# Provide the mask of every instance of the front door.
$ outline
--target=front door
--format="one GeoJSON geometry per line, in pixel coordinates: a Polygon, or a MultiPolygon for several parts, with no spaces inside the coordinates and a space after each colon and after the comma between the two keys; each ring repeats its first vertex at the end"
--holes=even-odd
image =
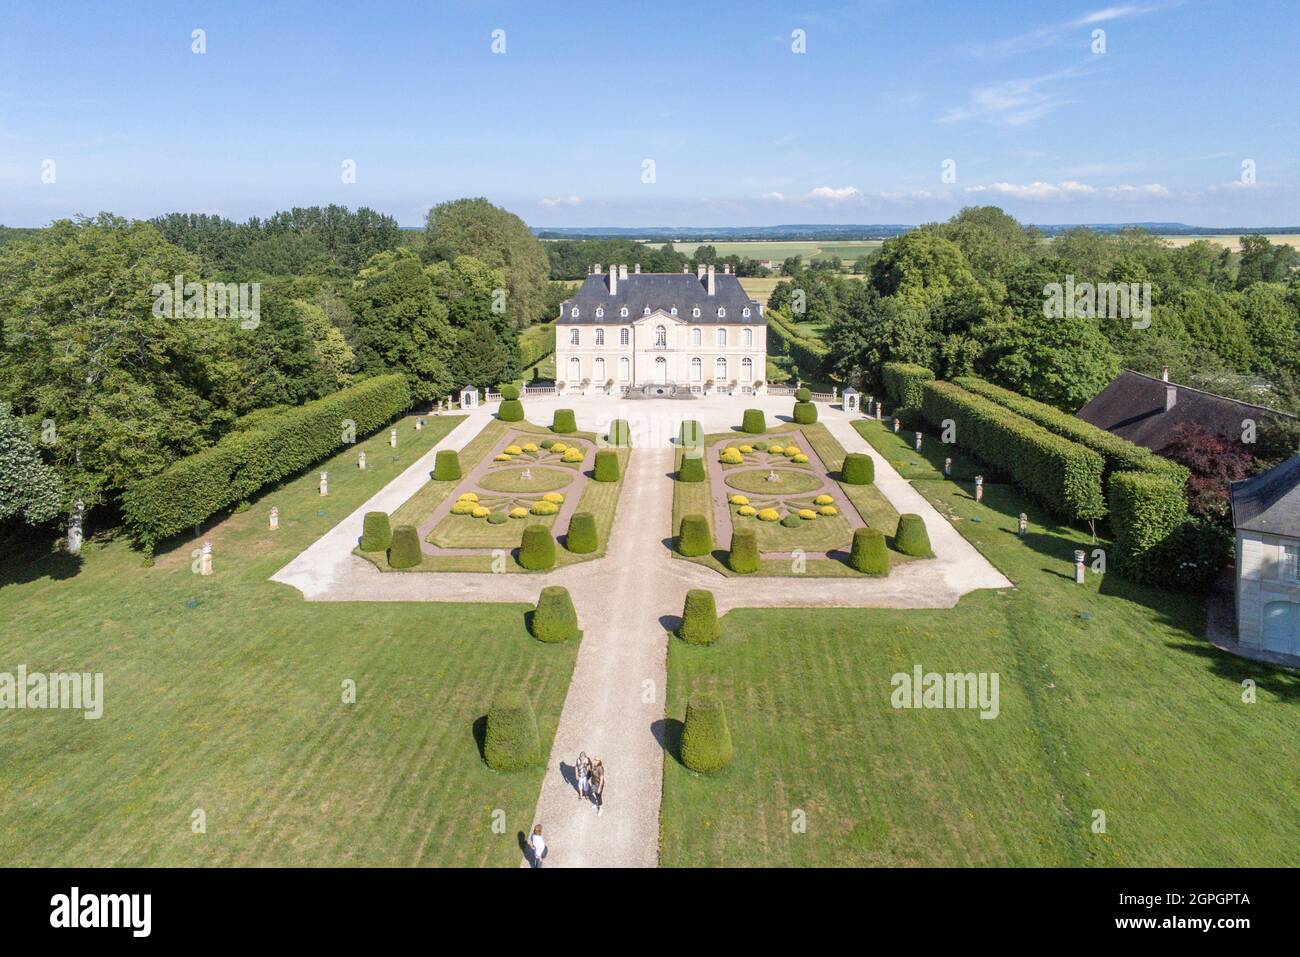
{"type": "Polygon", "coordinates": [[[654,382],[657,384],[666,384],[668,380],[667,375],[667,362],[665,358],[661,356],[655,358],[654,367],[654,382]]]}

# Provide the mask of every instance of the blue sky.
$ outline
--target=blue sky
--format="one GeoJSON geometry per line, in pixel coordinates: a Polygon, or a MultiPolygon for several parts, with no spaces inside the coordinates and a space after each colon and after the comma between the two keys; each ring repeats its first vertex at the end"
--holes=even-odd
{"type": "Polygon", "coordinates": [[[1300,5],[1293,0],[1166,0],[1039,2],[676,3],[363,2],[80,3],[0,1],[0,224],[29,225],[102,209],[140,218],[174,210],[218,212],[239,220],[300,204],[370,205],[414,226],[433,202],[484,194],[536,226],[745,225],[809,222],[912,223],[945,218],[967,204],[991,202],[1031,222],[1180,221],[1207,226],[1300,224],[1300,5]],[[191,52],[195,29],[205,30],[206,53],[191,52]],[[492,31],[504,30],[505,53],[492,53],[492,31]],[[344,160],[356,163],[356,182],[341,182],[344,160]],[[804,30],[806,53],[792,52],[794,30],[804,30]],[[1093,30],[1105,30],[1105,52],[1093,53],[1093,30]],[[46,160],[54,160],[54,182],[41,182],[46,160]],[[643,182],[644,160],[654,160],[654,182],[643,182]],[[1242,182],[1245,161],[1253,162],[1253,182],[1242,182]]]}

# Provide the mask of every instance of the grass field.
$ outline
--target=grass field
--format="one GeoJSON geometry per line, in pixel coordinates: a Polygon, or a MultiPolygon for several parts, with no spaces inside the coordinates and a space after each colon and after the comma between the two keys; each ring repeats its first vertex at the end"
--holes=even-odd
{"type": "Polygon", "coordinates": [[[543,770],[497,775],[482,763],[474,730],[496,689],[523,688],[533,700],[548,748],[571,675],[576,646],[539,644],[525,632],[522,604],[305,603],[296,590],[267,581],[270,575],[397,475],[460,420],[434,417],[421,433],[400,421],[398,450],[387,448],[387,430],[318,467],[331,473],[329,498],[318,496],[315,469],[254,501],[251,509],[222,520],[202,536],[214,543],[214,576],[195,576],[188,544],[160,554],[152,569],[121,542],[90,544],[80,565],[54,556],[31,562],[8,558],[0,572],[0,614],[5,622],[2,670],[104,672],[104,713],[98,721],[67,711],[0,711],[6,771],[0,779],[0,857],[8,866],[517,865],[518,834],[530,824],[543,770]],[[198,808],[206,814],[206,833],[192,833],[191,814],[198,808]],[[344,681],[356,682],[356,703],[341,703],[344,681]],[[279,507],[281,529],[267,531],[267,511],[279,507]],[[504,812],[505,833],[493,833],[493,810],[504,812]],[[355,468],[356,448],[367,450],[370,469],[355,468]]]}
{"type": "MultiPolygon", "coordinates": [[[[1073,549],[1093,547],[1086,533],[1059,526],[1010,487],[992,483],[978,507],[965,486],[938,478],[917,478],[915,485],[976,547],[1017,584],[1013,590],[974,593],[949,610],[735,610],[724,617],[722,639],[712,648],[670,642],[667,744],[674,754],[688,695],[708,691],[724,701],[735,747],[732,766],[714,776],[698,776],[666,757],[661,862],[668,865],[951,865],[1294,866],[1300,862],[1300,830],[1293,811],[1300,794],[1300,675],[1222,654],[1202,641],[1203,608],[1200,599],[1130,585],[1117,577],[1091,575],[1081,587],[1069,575],[1073,549]],[[933,672],[998,672],[1001,714],[990,721],[969,710],[896,710],[890,705],[891,677],[918,664],[933,672]],[[1030,536],[1016,537],[1016,514],[1030,515],[1030,536]],[[1242,702],[1244,678],[1257,683],[1257,702],[1242,702]],[[1105,815],[1105,833],[1093,833],[1099,811],[1105,815]]],[[[864,435],[891,461],[919,458],[889,429],[863,423],[864,435]]]]}
{"type": "Polygon", "coordinates": [[[691,256],[700,245],[711,245],[720,257],[734,255],[755,260],[771,260],[778,261],[798,255],[806,262],[816,259],[824,259],[837,256],[848,263],[861,256],[878,251],[883,244],[883,240],[856,240],[852,241],[748,241],[700,243],[696,242],[681,242],[672,244],[675,250],[691,256]]]}
{"type": "MultiPolygon", "coordinates": [[[[1199,240],[1206,240],[1217,245],[1236,251],[1240,250],[1240,235],[1160,235],[1161,239],[1176,247],[1183,247],[1199,240]]],[[[1273,245],[1287,244],[1300,249],[1300,234],[1264,234],[1273,245]]]]}

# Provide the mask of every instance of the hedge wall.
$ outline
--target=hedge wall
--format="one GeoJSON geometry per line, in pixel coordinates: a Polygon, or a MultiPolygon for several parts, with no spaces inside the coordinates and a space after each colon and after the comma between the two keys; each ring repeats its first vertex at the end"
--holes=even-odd
{"type": "Polygon", "coordinates": [[[914,364],[889,362],[882,365],[882,379],[887,394],[893,402],[896,409],[903,409],[920,407],[922,403],[922,388],[925,383],[934,379],[934,373],[926,367],[914,364]]]}
{"type": "Polygon", "coordinates": [[[765,314],[767,322],[767,350],[770,355],[787,355],[798,368],[803,376],[818,379],[826,374],[830,350],[822,341],[802,336],[788,314],[781,310],[768,310],[765,314]]]}
{"type": "Polygon", "coordinates": [[[1104,461],[1104,479],[1108,484],[1113,473],[1128,471],[1162,475],[1185,486],[1189,475],[1188,469],[1147,449],[1044,403],[1023,396],[974,376],[964,376],[953,381],[970,392],[988,399],[1063,437],[1089,448],[1101,455],[1104,461]]]}
{"type": "Polygon", "coordinates": [[[163,539],[200,524],[224,508],[254,497],[258,492],[336,453],[342,445],[344,420],[352,420],[356,436],[364,436],[384,426],[411,407],[412,398],[404,375],[387,375],[370,379],[321,399],[258,420],[254,428],[228,434],[210,448],[177,461],[158,474],[139,481],[123,493],[121,503],[125,523],[135,541],[148,549],[163,539]]]}
{"type": "Polygon", "coordinates": [[[1112,476],[1109,491],[1111,522],[1114,533],[1114,569],[1124,577],[1136,582],[1162,584],[1166,580],[1160,568],[1164,546],[1187,515],[1187,502],[1184,488],[1178,483],[1163,476],[1137,472],[1120,472],[1112,476]]]}
{"type": "Polygon", "coordinates": [[[955,421],[957,445],[975,457],[1007,473],[1033,497],[1053,513],[1063,518],[1089,521],[1104,517],[1107,511],[1102,491],[1103,459],[1097,452],[1057,435],[995,403],[951,383],[930,381],[922,383],[922,414],[933,426],[941,428],[944,419],[955,421]]]}

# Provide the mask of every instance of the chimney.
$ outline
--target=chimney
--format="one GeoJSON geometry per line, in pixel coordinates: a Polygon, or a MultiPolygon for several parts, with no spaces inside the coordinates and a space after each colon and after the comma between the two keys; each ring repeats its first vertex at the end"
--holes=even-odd
{"type": "Polygon", "coordinates": [[[594,264],[592,270],[593,274],[600,275],[601,273],[601,264],[594,264]]]}
{"type": "Polygon", "coordinates": [[[641,272],[641,266],[639,262],[634,265],[634,271],[638,276],[641,272]]]}
{"type": "Polygon", "coordinates": [[[704,279],[706,272],[707,267],[703,264],[697,264],[697,279],[704,279]]]}
{"type": "Polygon", "coordinates": [[[714,296],[716,291],[715,276],[715,267],[711,265],[707,267],[707,294],[710,296],[714,296]]]}
{"type": "Polygon", "coordinates": [[[1162,367],[1162,380],[1165,382],[1169,382],[1169,368],[1167,365],[1162,367]]]}
{"type": "Polygon", "coordinates": [[[616,296],[618,287],[619,271],[616,266],[611,265],[609,272],[609,280],[608,284],[610,296],[616,296]]]}
{"type": "Polygon", "coordinates": [[[622,280],[626,280],[628,277],[628,268],[626,264],[621,264],[619,267],[619,278],[622,280]]]}
{"type": "Polygon", "coordinates": [[[689,269],[687,266],[683,266],[682,273],[685,274],[689,274],[689,269]]]}
{"type": "Polygon", "coordinates": [[[1174,385],[1166,384],[1165,391],[1165,412],[1172,410],[1175,406],[1177,401],[1177,389],[1174,385]]]}

